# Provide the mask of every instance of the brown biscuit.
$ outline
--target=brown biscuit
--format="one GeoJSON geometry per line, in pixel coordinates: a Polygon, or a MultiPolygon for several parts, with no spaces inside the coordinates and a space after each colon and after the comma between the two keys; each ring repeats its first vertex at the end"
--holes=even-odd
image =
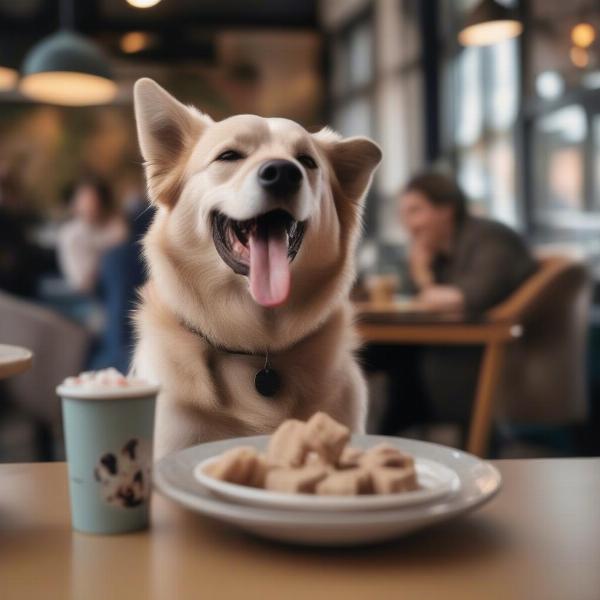
{"type": "Polygon", "coordinates": [[[346,446],[343,450],[338,461],[338,467],[342,469],[354,468],[359,466],[361,459],[365,452],[362,449],[346,446]]]}
{"type": "Polygon", "coordinates": [[[387,443],[382,443],[373,447],[366,451],[360,461],[360,465],[366,468],[387,467],[410,468],[414,468],[414,461],[412,456],[404,453],[397,448],[387,443]]]}
{"type": "Polygon", "coordinates": [[[294,469],[290,468],[275,468],[268,471],[265,480],[265,489],[278,492],[291,493],[313,493],[318,482],[327,477],[327,471],[325,467],[314,465],[294,469]]]}
{"type": "Polygon", "coordinates": [[[328,415],[322,412],[316,412],[309,420],[306,424],[305,437],[307,443],[311,450],[316,452],[328,463],[333,465],[337,463],[340,456],[350,437],[350,432],[348,428],[337,422],[328,415]]]}
{"type": "Polygon", "coordinates": [[[350,495],[367,494],[372,493],[372,485],[370,473],[362,469],[355,468],[341,471],[330,472],[328,476],[317,484],[316,490],[316,494],[321,495],[350,495]]]}
{"type": "Polygon", "coordinates": [[[305,432],[306,424],[296,419],[291,419],[283,422],[279,427],[272,435],[268,446],[266,460],[268,466],[291,467],[297,467],[303,465],[306,456],[309,450],[305,440],[305,432]]]}
{"type": "Polygon", "coordinates": [[[247,485],[259,488],[264,488],[266,476],[268,469],[265,457],[261,454],[257,454],[253,469],[251,474],[250,479],[247,485]]]}
{"type": "MultiPolygon", "coordinates": [[[[262,465],[264,462],[255,448],[248,446],[243,446],[230,449],[222,454],[217,461],[205,467],[205,473],[216,479],[243,485],[255,485],[260,484],[261,478],[262,465]]],[[[264,481],[264,474],[262,478],[264,481]]]]}
{"type": "Polygon", "coordinates": [[[319,453],[313,451],[309,451],[306,456],[304,462],[304,466],[319,466],[327,468],[329,470],[333,469],[334,467],[326,462],[324,460],[319,453]]]}
{"type": "Polygon", "coordinates": [[[370,473],[375,494],[385,494],[394,493],[417,490],[418,487],[415,470],[412,468],[401,468],[379,467],[371,470],[370,473]]]}

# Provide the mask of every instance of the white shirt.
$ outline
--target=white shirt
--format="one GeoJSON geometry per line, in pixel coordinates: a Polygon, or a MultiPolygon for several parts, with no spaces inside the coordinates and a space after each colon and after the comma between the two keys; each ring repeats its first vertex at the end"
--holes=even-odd
{"type": "Polygon", "coordinates": [[[63,274],[70,285],[76,291],[86,293],[92,292],[96,284],[101,260],[104,254],[111,248],[126,240],[127,230],[125,223],[120,219],[115,218],[101,225],[94,225],[78,219],[74,219],[61,226],[58,237],[58,260],[63,274]]]}

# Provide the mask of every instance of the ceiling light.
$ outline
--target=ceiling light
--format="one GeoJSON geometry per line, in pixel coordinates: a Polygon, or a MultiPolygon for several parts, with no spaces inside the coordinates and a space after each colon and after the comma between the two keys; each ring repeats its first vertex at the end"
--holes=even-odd
{"type": "Polygon", "coordinates": [[[108,61],[99,48],[85,37],[70,31],[62,30],[44,39],[33,47],[26,56],[22,70],[23,77],[20,84],[20,90],[28,97],[38,101],[64,105],[77,106],[101,104],[111,101],[116,94],[117,87],[113,79],[108,61]]]}
{"type": "Polygon", "coordinates": [[[132,6],[136,8],[140,8],[142,9],[146,8],[149,8],[156,5],[161,1],[159,0],[127,0],[128,3],[132,6]]]}
{"type": "Polygon", "coordinates": [[[512,10],[492,0],[482,0],[469,14],[458,37],[461,44],[465,46],[483,46],[495,44],[517,36],[522,32],[522,24],[515,16],[512,10]]]}
{"type": "Polygon", "coordinates": [[[584,68],[588,66],[589,62],[589,54],[587,50],[583,48],[577,47],[572,47],[570,50],[569,55],[572,62],[576,67],[580,68],[584,68]]]}
{"type": "Polygon", "coordinates": [[[574,45],[583,48],[589,47],[596,39],[596,32],[593,26],[588,23],[582,22],[574,26],[571,32],[571,38],[574,45]]]}
{"type": "Polygon", "coordinates": [[[128,54],[139,52],[145,49],[151,44],[152,38],[148,33],[133,31],[122,36],[120,42],[120,47],[123,52],[128,54]]]}

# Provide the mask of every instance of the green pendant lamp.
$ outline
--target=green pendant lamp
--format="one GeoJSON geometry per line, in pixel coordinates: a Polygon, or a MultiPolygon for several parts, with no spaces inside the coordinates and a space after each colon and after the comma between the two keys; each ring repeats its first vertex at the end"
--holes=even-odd
{"type": "Polygon", "coordinates": [[[109,62],[99,47],[85,37],[73,31],[74,15],[74,0],[61,0],[61,30],[44,39],[33,47],[26,56],[23,64],[20,89],[23,94],[36,101],[67,106],[84,106],[104,104],[114,99],[117,91],[117,86],[113,79],[109,62]]]}
{"type": "Polygon", "coordinates": [[[482,0],[468,15],[464,26],[458,36],[460,43],[465,46],[485,46],[495,44],[520,35],[522,31],[522,24],[518,19],[514,11],[494,0],[482,0]]]}

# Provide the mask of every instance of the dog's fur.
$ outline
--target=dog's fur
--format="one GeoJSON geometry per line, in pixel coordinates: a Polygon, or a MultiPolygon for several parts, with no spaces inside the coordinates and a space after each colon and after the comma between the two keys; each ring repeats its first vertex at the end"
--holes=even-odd
{"type": "Polygon", "coordinates": [[[286,417],[305,419],[320,409],[359,432],[364,429],[367,401],[365,380],[353,355],[357,346],[348,294],[354,278],[354,250],[360,233],[362,202],[382,153],[372,141],[361,137],[345,139],[327,128],[313,135],[292,121],[241,114],[218,122],[192,108],[184,106],[151,80],[142,79],[135,85],[135,110],[141,151],[144,158],[149,197],[159,209],[143,244],[150,275],[135,316],[138,337],[133,370],[140,376],[159,382],[162,387],[158,402],[155,447],[156,456],[197,443],[221,438],[272,432],[286,417]],[[211,233],[211,214],[215,209],[234,219],[247,219],[284,205],[268,197],[256,184],[256,172],[267,159],[287,159],[300,166],[303,178],[300,190],[284,207],[307,226],[299,252],[291,265],[291,291],[285,304],[267,309],[252,300],[247,276],[235,273],[217,253],[211,233]],[[267,347],[272,367],[282,375],[282,389],[272,400],[258,394],[254,386],[254,375],[264,364],[267,347]],[[214,160],[216,155],[231,147],[244,150],[245,159],[225,163],[214,160]],[[319,168],[305,168],[297,159],[299,153],[310,154],[319,168]],[[218,347],[258,353],[252,356],[227,352],[218,347]]]}

